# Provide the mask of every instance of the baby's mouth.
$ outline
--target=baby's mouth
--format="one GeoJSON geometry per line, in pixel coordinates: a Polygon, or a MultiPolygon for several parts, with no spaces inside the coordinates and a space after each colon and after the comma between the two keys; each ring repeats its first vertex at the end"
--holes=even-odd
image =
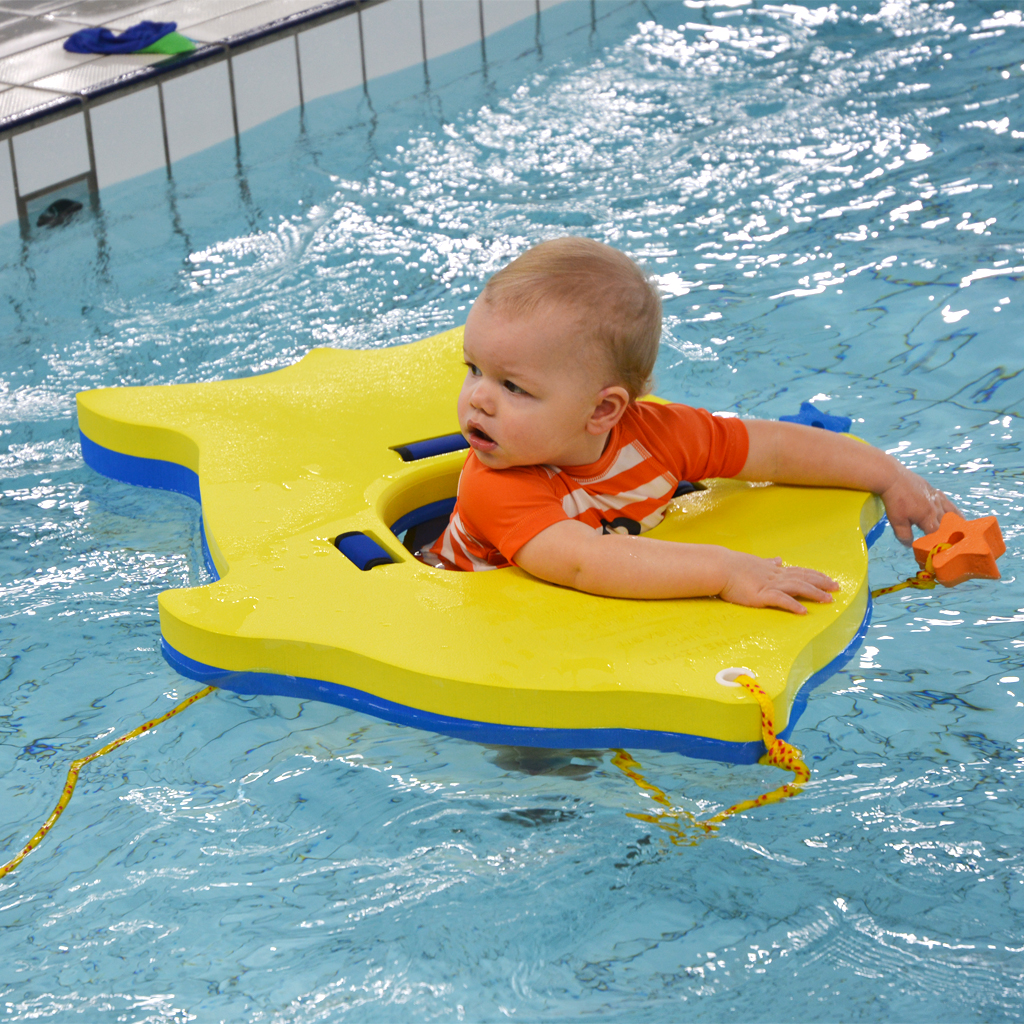
{"type": "Polygon", "coordinates": [[[497,447],[496,442],[485,432],[478,427],[470,425],[467,430],[467,438],[471,446],[475,449],[486,452],[491,451],[497,447]]]}

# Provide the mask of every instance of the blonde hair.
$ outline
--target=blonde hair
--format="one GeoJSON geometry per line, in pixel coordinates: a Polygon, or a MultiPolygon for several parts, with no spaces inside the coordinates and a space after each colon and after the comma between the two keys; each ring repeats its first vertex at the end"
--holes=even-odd
{"type": "Polygon", "coordinates": [[[615,382],[627,390],[632,401],[649,391],[661,333],[661,300],[647,275],[626,255],[609,246],[581,236],[549,240],[532,247],[490,278],[484,289],[483,298],[502,312],[513,315],[529,315],[546,303],[568,304],[578,309],[585,338],[597,343],[606,353],[615,382]]]}

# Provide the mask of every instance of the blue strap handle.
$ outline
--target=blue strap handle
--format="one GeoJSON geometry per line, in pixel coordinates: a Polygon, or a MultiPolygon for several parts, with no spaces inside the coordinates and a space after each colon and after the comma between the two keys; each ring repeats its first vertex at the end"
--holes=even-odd
{"type": "Polygon", "coordinates": [[[393,450],[397,452],[405,462],[415,461],[468,448],[470,446],[461,433],[454,433],[403,445],[393,446],[393,450]]]}
{"type": "Polygon", "coordinates": [[[336,537],[335,545],[339,551],[362,571],[367,571],[375,566],[391,564],[395,561],[388,552],[368,536],[360,532],[350,532],[336,537]]]}

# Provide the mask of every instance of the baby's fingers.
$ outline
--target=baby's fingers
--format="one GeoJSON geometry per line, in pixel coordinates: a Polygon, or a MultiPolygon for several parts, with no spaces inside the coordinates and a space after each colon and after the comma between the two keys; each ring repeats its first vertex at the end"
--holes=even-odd
{"type": "MultiPolygon", "coordinates": [[[[784,579],[795,584],[808,585],[822,591],[836,591],[840,589],[839,584],[829,576],[817,570],[803,567],[790,567],[785,570],[784,579]]],[[[786,587],[787,591],[793,593],[798,592],[786,587]]]]}
{"type": "Polygon", "coordinates": [[[791,579],[777,588],[795,598],[802,598],[806,600],[812,600],[819,603],[831,603],[833,596],[825,589],[808,580],[800,579],[791,579]]]}
{"type": "Polygon", "coordinates": [[[819,603],[832,603],[832,595],[827,591],[838,589],[838,585],[828,577],[812,570],[801,570],[797,569],[788,571],[784,578],[776,581],[762,592],[761,598],[763,606],[779,608],[799,615],[807,614],[807,610],[797,599],[810,600],[819,603]]]}
{"type": "Polygon", "coordinates": [[[899,517],[889,514],[889,520],[894,534],[899,542],[905,546],[910,547],[913,541],[913,529],[910,520],[905,517],[899,517]]]}
{"type": "Polygon", "coordinates": [[[773,607],[800,615],[806,615],[808,610],[793,597],[781,590],[769,590],[762,595],[762,607],[773,607]]]}
{"type": "Polygon", "coordinates": [[[839,584],[833,579],[820,571],[808,569],[801,569],[800,571],[803,575],[801,578],[824,591],[838,591],[840,588],[839,584]]]}

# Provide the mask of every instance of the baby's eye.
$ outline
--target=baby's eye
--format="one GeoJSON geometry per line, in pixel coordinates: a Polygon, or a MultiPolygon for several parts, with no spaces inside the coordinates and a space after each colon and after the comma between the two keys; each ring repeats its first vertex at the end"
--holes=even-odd
{"type": "Polygon", "coordinates": [[[477,377],[481,376],[481,372],[478,367],[474,364],[467,362],[465,363],[469,373],[473,376],[477,377]]]}
{"type": "Polygon", "coordinates": [[[503,385],[511,394],[528,394],[525,390],[509,380],[504,380],[503,385]]]}

